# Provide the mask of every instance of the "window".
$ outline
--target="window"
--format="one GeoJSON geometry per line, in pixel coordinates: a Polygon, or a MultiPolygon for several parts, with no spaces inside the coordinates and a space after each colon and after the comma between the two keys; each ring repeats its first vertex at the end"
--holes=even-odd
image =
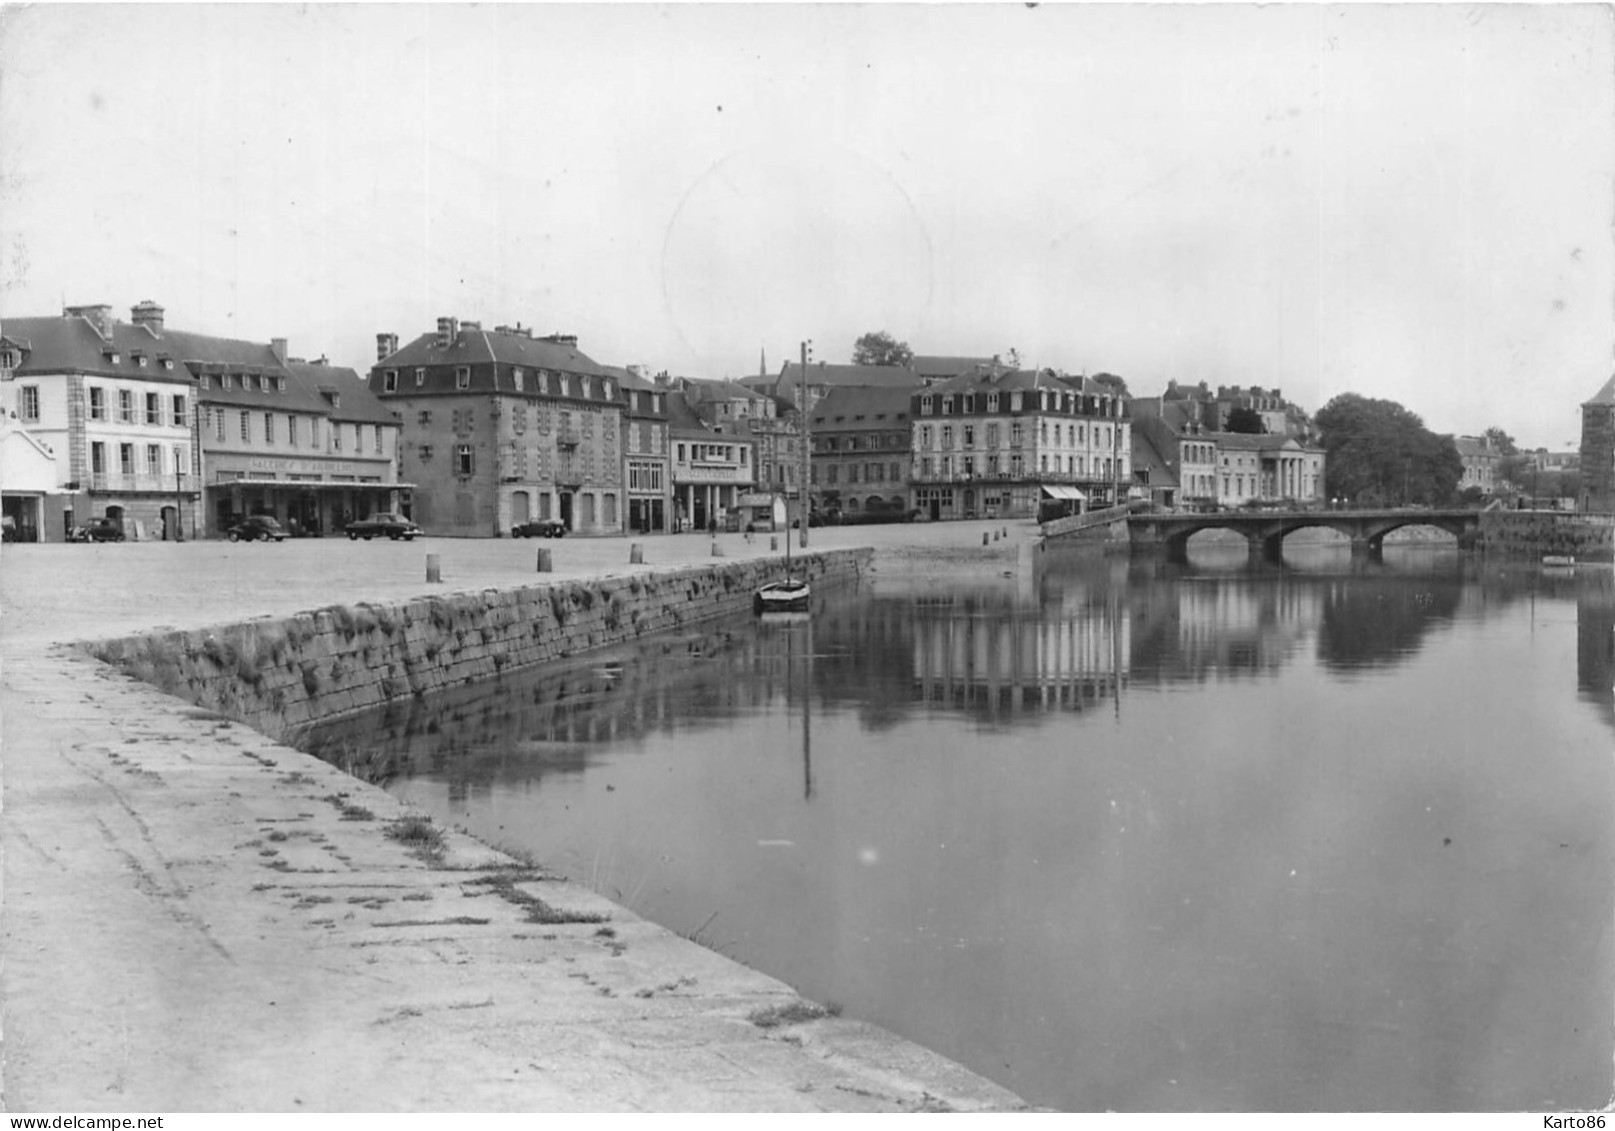
{"type": "Polygon", "coordinates": [[[119,416],[119,421],[123,423],[135,423],[134,399],[133,391],[121,388],[118,392],[119,416]]]}
{"type": "Polygon", "coordinates": [[[471,372],[469,366],[460,366],[456,368],[456,389],[463,390],[469,389],[471,372]]]}
{"type": "Polygon", "coordinates": [[[383,430],[382,425],[378,424],[374,426],[374,433],[373,452],[378,455],[383,454],[383,430]]]}
{"type": "Polygon", "coordinates": [[[683,443],[677,443],[677,460],[680,462],[686,462],[686,445],[683,443]]]}
{"type": "Polygon", "coordinates": [[[158,393],[146,393],[145,398],[145,423],[149,425],[157,425],[161,424],[160,399],[158,393]]]}
{"type": "Polygon", "coordinates": [[[1010,411],[1020,411],[1023,406],[1023,394],[1019,391],[1013,391],[1010,395],[1010,411]]]}
{"type": "Polygon", "coordinates": [[[212,410],[214,416],[215,432],[216,440],[223,443],[226,439],[226,420],[224,410],[220,409],[212,410]]]}
{"type": "Polygon", "coordinates": [[[105,444],[101,442],[92,442],[90,446],[91,464],[92,473],[99,475],[104,474],[106,470],[105,444]]]}
{"type": "Polygon", "coordinates": [[[418,424],[422,426],[428,425],[431,420],[431,414],[430,410],[421,410],[418,414],[418,424]]]}
{"type": "Polygon", "coordinates": [[[134,445],[130,443],[123,443],[119,445],[120,463],[120,471],[125,476],[131,476],[135,473],[134,454],[134,445]]]}
{"type": "Polygon", "coordinates": [[[244,442],[250,442],[251,436],[250,420],[251,416],[250,412],[246,410],[241,410],[239,416],[239,421],[240,439],[244,442]]]}
{"type": "Polygon", "coordinates": [[[559,375],[559,384],[561,396],[571,396],[571,382],[570,375],[564,373],[559,375]]]}
{"type": "Polygon", "coordinates": [[[182,395],[174,395],[171,399],[171,425],[178,427],[186,426],[187,410],[186,396],[182,395]]]}
{"type": "Polygon", "coordinates": [[[159,444],[149,444],[146,448],[146,464],[147,472],[154,476],[161,475],[162,471],[161,448],[159,444]]]}
{"type": "Polygon", "coordinates": [[[856,484],[859,480],[859,465],[850,463],[847,467],[847,482],[850,484],[856,484]]]}
{"type": "Polygon", "coordinates": [[[975,445],[975,430],[973,425],[964,425],[963,430],[964,447],[972,449],[975,445]]]}
{"type": "Polygon", "coordinates": [[[234,375],[226,373],[221,375],[220,380],[222,389],[234,389],[234,375]]]}
{"type": "Polygon", "coordinates": [[[423,386],[426,371],[424,367],[419,367],[414,370],[415,376],[415,384],[417,388],[423,386]]]}
{"type": "Polygon", "coordinates": [[[275,442],[275,426],[274,428],[275,417],[273,413],[269,412],[265,412],[264,417],[264,437],[266,445],[273,445],[275,442]]]}
{"type": "Polygon", "coordinates": [[[986,394],[986,412],[991,413],[997,413],[999,410],[999,395],[995,392],[986,394]]]}
{"type": "Polygon", "coordinates": [[[39,418],[39,387],[34,385],[26,385],[19,388],[19,416],[25,422],[37,422],[39,418]]]}
{"type": "Polygon", "coordinates": [[[933,411],[933,397],[929,395],[921,396],[920,410],[922,415],[931,415],[933,411]]]}
{"type": "Polygon", "coordinates": [[[954,407],[953,396],[943,396],[941,399],[941,414],[945,415],[952,414],[954,407]]]}
{"type": "Polygon", "coordinates": [[[107,412],[104,388],[92,386],[89,390],[90,406],[90,419],[103,421],[107,419],[107,412]]]}
{"type": "Polygon", "coordinates": [[[833,484],[838,483],[838,474],[839,470],[838,466],[834,464],[829,464],[826,469],[826,482],[833,484]]]}
{"type": "Polygon", "coordinates": [[[384,391],[389,392],[396,392],[398,385],[398,373],[396,369],[389,369],[384,372],[384,391]]]}
{"type": "Polygon", "coordinates": [[[524,371],[521,367],[515,367],[512,372],[513,384],[516,391],[524,391],[525,376],[524,371]]]}
{"type": "Polygon", "coordinates": [[[298,444],[298,429],[299,419],[297,415],[293,414],[288,414],[287,419],[287,427],[288,445],[295,448],[298,444]]]}
{"type": "Polygon", "coordinates": [[[334,420],[330,425],[331,445],[333,451],[341,451],[343,447],[342,442],[342,425],[334,420]]]}
{"type": "Polygon", "coordinates": [[[465,476],[472,475],[474,470],[474,458],[471,445],[467,444],[456,445],[455,460],[455,470],[457,474],[465,476]]]}
{"type": "Polygon", "coordinates": [[[1011,426],[1011,446],[1019,446],[1023,443],[1024,433],[1023,425],[1019,422],[1014,422],[1011,426]]]}
{"type": "Polygon", "coordinates": [[[422,444],[418,446],[418,457],[423,461],[431,458],[433,454],[433,449],[431,444],[422,444]]]}
{"type": "Polygon", "coordinates": [[[926,425],[921,427],[920,431],[921,447],[927,449],[933,447],[933,430],[931,426],[926,425]]]}
{"type": "Polygon", "coordinates": [[[942,446],[945,450],[954,447],[954,430],[952,425],[942,427],[941,432],[942,446]]]}

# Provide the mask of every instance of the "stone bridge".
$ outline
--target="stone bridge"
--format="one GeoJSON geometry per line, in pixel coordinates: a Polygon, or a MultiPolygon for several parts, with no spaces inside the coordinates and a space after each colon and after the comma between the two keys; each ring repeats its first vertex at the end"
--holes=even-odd
{"type": "Polygon", "coordinates": [[[1206,529],[1234,529],[1246,538],[1251,554],[1272,561],[1280,560],[1283,540],[1294,531],[1318,526],[1338,531],[1350,538],[1353,556],[1379,556],[1386,534],[1406,526],[1432,526],[1454,535],[1461,549],[1473,548],[1480,530],[1480,511],[1467,509],[1385,509],[1373,510],[1239,511],[1198,514],[1137,514],[1126,517],[1130,546],[1135,553],[1163,550],[1170,561],[1186,561],[1189,537],[1206,529]]]}

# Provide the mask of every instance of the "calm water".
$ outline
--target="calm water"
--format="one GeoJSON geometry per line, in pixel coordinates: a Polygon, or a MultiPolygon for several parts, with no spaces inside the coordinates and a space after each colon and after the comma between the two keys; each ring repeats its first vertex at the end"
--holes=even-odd
{"type": "Polygon", "coordinates": [[[1246,567],[1243,552],[1196,551],[1188,568],[1049,554],[1036,576],[941,585],[881,575],[855,591],[821,594],[811,623],[738,620],[595,658],[575,670],[517,675],[316,735],[343,758],[366,760],[394,792],[496,844],[517,846],[651,918],[847,1010],[946,1053],[1041,1105],[1078,1110],[1503,1110],[1601,1107],[1611,1099],[1615,869],[1611,746],[1615,727],[1615,590],[1608,567],[1559,575],[1427,549],[1388,549],[1385,563],[1355,568],[1342,550],[1290,552],[1285,567],[1246,567]]]}

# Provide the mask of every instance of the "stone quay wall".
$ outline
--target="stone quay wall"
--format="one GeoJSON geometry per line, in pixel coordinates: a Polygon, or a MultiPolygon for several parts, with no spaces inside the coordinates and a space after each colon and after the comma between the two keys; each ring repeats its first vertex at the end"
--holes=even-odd
{"type": "MultiPolygon", "coordinates": [[[[555,661],[664,630],[749,610],[756,587],[781,576],[778,560],[760,559],[631,576],[567,580],[522,587],[424,597],[389,605],[359,603],[205,629],[137,635],[85,644],[91,654],[132,676],[192,704],[238,720],[279,741],[290,741],[308,725],[522,668],[555,661]]],[[[854,549],[804,555],[793,560],[793,571],[824,587],[852,583],[871,566],[873,550],[854,549]]]]}
{"type": "Polygon", "coordinates": [[[1574,512],[1493,510],[1482,512],[1477,547],[1487,553],[1511,556],[1536,557],[1547,555],[1570,556],[1582,561],[1608,562],[1615,558],[1615,516],[1574,512]]]}

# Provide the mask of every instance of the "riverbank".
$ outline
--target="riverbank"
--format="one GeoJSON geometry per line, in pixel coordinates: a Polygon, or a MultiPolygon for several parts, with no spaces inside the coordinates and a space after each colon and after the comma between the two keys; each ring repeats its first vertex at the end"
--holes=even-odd
{"type": "MultiPolygon", "coordinates": [[[[1002,1110],[1021,1106],[1015,1095],[891,1034],[800,1000],[784,985],[642,920],[588,891],[453,831],[426,827],[387,794],[212,712],[184,705],[66,645],[163,629],[183,631],[342,604],[377,603],[534,584],[537,544],[430,541],[412,545],[332,542],[238,545],[216,543],[6,547],[0,578],[0,724],[4,870],[0,929],[5,1105],[10,1111],[701,1110],[821,1111],[1002,1110]],[[425,581],[426,554],[438,555],[443,583],[425,581]]],[[[646,564],[630,566],[627,539],[549,543],[556,578],[620,578],[712,563],[711,538],[644,539],[646,564]]],[[[1008,543],[1032,540],[1036,529],[982,523],[810,531],[813,550],[930,544],[942,553],[978,547],[997,529],[1008,543]]],[[[728,562],[769,557],[769,536],[718,538],[728,562]]]]}

